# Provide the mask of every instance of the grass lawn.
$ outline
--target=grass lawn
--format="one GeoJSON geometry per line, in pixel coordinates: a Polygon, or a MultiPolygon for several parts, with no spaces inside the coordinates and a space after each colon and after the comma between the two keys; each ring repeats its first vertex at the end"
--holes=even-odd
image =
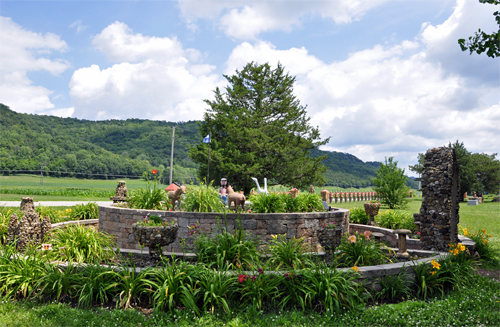
{"type": "MultiPolygon", "coordinates": [[[[0,189],[45,189],[73,189],[75,188],[87,190],[98,190],[114,192],[117,186],[117,182],[122,179],[96,180],[69,178],[43,177],[43,186],[41,185],[39,176],[27,175],[17,175],[15,176],[0,176],[0,189]]],[[[34,196],[36,201],[63,201],[67,200],[84,201],[107,201],[110,197],[99,197],[77,196],[68,198],[67,196],[37,195],[13,194],[0,194],[0,201],[15,201],[24,196],[34,196]]],[[[145,180],[129,179],[125,179],[128,190],[134,190],[146,186],[145,180]]],[[[168,185],[160,185],[164,188],[168,185]]]]}

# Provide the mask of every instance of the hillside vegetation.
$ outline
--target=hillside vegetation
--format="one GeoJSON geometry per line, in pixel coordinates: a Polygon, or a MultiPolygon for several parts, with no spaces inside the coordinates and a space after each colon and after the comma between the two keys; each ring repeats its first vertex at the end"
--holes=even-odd
{"type": "MultiPolygon", "coordinates": [[[[24,170],[40,171],[41,167],[51,176],[72,176],[80,178],[89,178],[104,179],[125,176],[141,176],[146,171],[158,168],[163,182],[168,180],[171,152],[172,130],[175,126],[175,138],[173,180],[181,182],[195,182],[197,165],[188,156],[189,147],[201,142],[199,131],[200,121],[175,122],[155,121],[138,119],[95,121],[16,113],[0,103],[0,169],[2,174],[14,174],[24,170]]],[[[326,184],[344,187],[363,187],[371,185],[371,179],[376,176],[375,172],[379,166],[378,162],[363,162],[351,154],[313,150],[310,156],[315,157],[327,154],[327,158],[322,162],[329,168],[325,173],[326,184]]]]}

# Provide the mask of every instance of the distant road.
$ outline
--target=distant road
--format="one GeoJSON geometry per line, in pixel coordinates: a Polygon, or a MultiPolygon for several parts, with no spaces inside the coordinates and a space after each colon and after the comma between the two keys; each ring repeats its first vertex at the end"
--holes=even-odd
{"type": "MultiPolygon", "coordinates": [[[[73,206],[77,204],[86,204],[89,202],[95,202],[99,205],[108,205],[114,203],[111,201],[34,201],[34,205],[37,206],[41,204],[43,206],[69,206],[67,207],[73,206]]],[[[0,201],[0,205],[10,207],[19,207],[21,202],[22,201],[0,201]]]]}

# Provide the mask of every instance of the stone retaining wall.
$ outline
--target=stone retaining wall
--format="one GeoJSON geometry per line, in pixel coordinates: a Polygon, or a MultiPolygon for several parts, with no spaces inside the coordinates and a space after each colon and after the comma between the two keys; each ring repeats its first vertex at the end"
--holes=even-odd
{"type": "Polygon", "coordinates": [[[68,221],[57,223],[52,224],[51,227],[53,229],[61,228],[68,225],[76,225],[74,224],[82,225],[91,226],[97,229],[99,224],[99,219],[85,219],[87,220],[68,221]]]}
{"type": "MultiPolygon", "coordinates": [[[[238,227],[238,214],[226,214],[224,221],[222,213],[200,213],[190,212],[143,210],[115,207],[111,205],[99,205],[99,231],[106,232],[116,237],[117,247],[125,249],[140,249],[133,236],[132,225],[143,219],[147,214],[154,215],[161,215],[167,222],[174,220],[179,226],[178,236],[174,243],[163,249],[167,251],[182,252],[180,243],[183,238],[186,242],[186,250],[190,251],[196,235],[188,236],[188,225],[199,223],[201,232],[205,234],[212,234],[217,232],[218,228],[217,221],[221,222],[219,226],[231,231],[238,227]]],[[[347,233],[349,226],[349,209],[338,209],[337,211],[309,213],[265,214],[253,214],[249,213],[241,214],[241,226],[246,232],[259,237],[262,242],[270,241],[272,234],[287,234],[287,238],[296,237],[305,237],[305,241],[315,246],[317,242],[316,230],[326,223],[334,221],[336,225],[341,227],[347,233]]]]}

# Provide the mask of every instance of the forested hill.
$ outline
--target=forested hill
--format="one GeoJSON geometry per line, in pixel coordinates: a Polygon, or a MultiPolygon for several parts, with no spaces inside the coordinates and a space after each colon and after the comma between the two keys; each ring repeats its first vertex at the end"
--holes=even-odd
{"type": "MultiPolygon", "coordinates": [[[[196,164],[191,161],[188,155],[189,146],[200,143],[201,139],[198,130],[200,121],[191,121],[178,123],[137,119],[94,121],[17,113],[0,103],[0,170],[12,172],[22,170],[40,170],[42,165],[46,171],[68,173],[49,173],[53,175],[104,178],[114,175],[141,176],[143,172],[156,168],[164,172],[163,177],[168,176],[171,154],[172,130],[175,126],[174,169],[174,180],[187,182],[196,179],[196,164]]],[[[325,174],[327,185],[336,185],[345,187],[370,185],[379,164],[378,162],[363,162],[354,156],[346,153],[315,150],[310,155],[314,157],[327,154],[324,164],[329,168],[325,174]]]]}

